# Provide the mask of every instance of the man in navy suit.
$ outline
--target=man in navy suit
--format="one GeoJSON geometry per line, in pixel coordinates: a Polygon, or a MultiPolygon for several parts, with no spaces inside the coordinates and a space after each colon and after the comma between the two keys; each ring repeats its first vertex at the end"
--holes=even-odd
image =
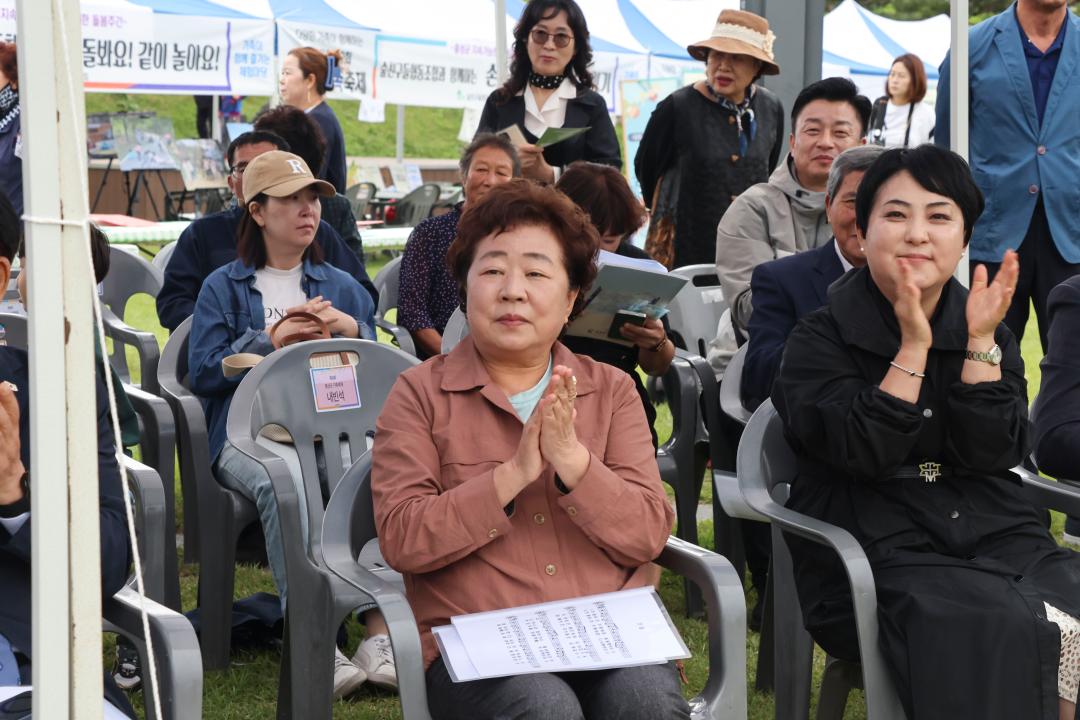
{"type": "MultiPolygon", "coordinates": [[[[31,577],[31,524],[29,487],[30,457],[30,409],[28,357],[24,351],[0,346],[0,685],[27,685],[31,683],[32,636],[31,577]]],[[[127,578],[129,555],[128,537],[121,485],[104,385],[97,379],[97,412],[99,495],[102,588],[102,598],[111,597],[123,586],[127,578]]],[[[0,288],[6,288],[19,239],[18,218],[7,199],[0,194],[0,288]]],[[[105,678],[106,698],[131,718],[135,713],[110,677],[105,678]]]]}
{"type": "MultiPolygon", "coordinates": [[[[970,29],[968,86],[970,95],[969,156],[973,177],[985,197],[985,209],[975,226],[969,244],[970,267],[985,263],[992,279],[1007,249],[1018,250],[1021,272],[1005,322],[1019,341],[1023,336],[1030,308],[1034,304],[1043,351],[1047,352],[1049,325],[1046,302],[1051,289],[1080,271],[1080,190],[1076,179],[1080,176],[1080,109],[1080,17],[1069,11],[1069,0],[1019,0],[999,14],[989,18],[970,29]]],[[[947,148],[950,140],[949,54],[941,65],[937,94],[934,142],[947,148]]]]}
{"type": "Polygon", "coordinates": [[[748,326],[749,341],[741,379],[741,394],[744,405],[751,410],[755,409],[770,395],[773,381],[778,370],[787,337],[802,316],[826,304],[828,286],[850,268],[865,265],[865,259],[855,225],[855,196],[863,174],[885,149],[879,146],[863,145],[846,150],[835,159],[827,183],[825,205],[833,236],[829,242],[817,248],[759,265],[754,269],[751,279],[752,311],[748,326]]]}

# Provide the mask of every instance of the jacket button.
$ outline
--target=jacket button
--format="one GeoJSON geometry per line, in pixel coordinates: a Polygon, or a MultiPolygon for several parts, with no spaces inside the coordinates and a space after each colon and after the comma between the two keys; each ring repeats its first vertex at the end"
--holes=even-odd
{"type": "Polygon", "coordinates": [[[490,538],[494,538],[496,537],[498,533],[497,529],[491,529],[488,534],[489,539],[490,538]]]}
{"type": "Polygon", "coordinates": [[[1036,195],[1039,191],[1039,187],[1037,185],[1033,184],[1029,186],[1029,193],[1034,195],[1035,193],[1036,195]]]}
{"type": "Polygon", "coordinates": [[[735,124],[736,120],[735,116],[729,114],[728,119],[728,123],[731,124],[735,124]]]}
{"type": "Polygon", "coordinates": [[[730,160],[733,164],[738,162],[740,156],[736,154],[734,154],[730,156],[730,160]]]}
{"type": "Polygon", "coordinates": [[[545,568],[545,572],[550,576],[556,575],[556,566],[553,564],[548,564],[545,568]]]}
{"type": "Polygon", "coordinates": [[[536,513],[533,517],[534,521],[537,525],[542,525],[545,521],[544,515],[540,513],[536,513]]]}
{"type": "Polygon", "coordinates": [[[1040,145],[1039,147],[1038,145],[1037,151],[1038,155],[1042,156],[1046,154],[1047,153],[1047,149],[1044,145],[1040,145]]]}
{"type": "Polygon", "coordinates": [[[571,516],[576,516],[577,512],[576,507],[572,506],[569,506],[566,511],[571,516]]]}
{"type": "Polygon", "coordinates": [[[952,512],[951,510],[949,517],[952,519],[958,519],[960,515],[958,511],[957,510],[953,510],[952,512]]]}
{"type": "Polygon", "coordinates": [[[932,409],[928,408],[927,408],[923,410],[922,414],[924,418],[931,418],[933,417],[933,413],[932,409]]]}

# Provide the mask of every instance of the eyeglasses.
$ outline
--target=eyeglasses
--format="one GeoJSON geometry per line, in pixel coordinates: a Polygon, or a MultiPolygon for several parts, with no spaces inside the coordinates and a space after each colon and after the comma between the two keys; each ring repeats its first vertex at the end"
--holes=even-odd
{"type": "Polygon", "coordinates": [[[549,38],[553,38],[554,44],[557,48],[566,48],[574,38],[572,35],[563,32],[552,34],[540,28],[534,28],[530,33],[531,40],[536,44],[542,46],[547,44],[549,38]]]}
{"type": "Polygon", "coordinates": [[[242,176],[248,165],[248,163],[241,163],[231,168],[230,174],[236,179],[240,179],[242,176]]]}

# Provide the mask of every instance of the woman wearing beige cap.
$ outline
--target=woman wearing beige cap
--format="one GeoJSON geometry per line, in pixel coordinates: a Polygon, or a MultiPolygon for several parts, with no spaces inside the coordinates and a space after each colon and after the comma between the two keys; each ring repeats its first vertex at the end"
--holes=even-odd
{"type": "Polygon", "coordinates": [[[676,91],[657,106],[645,130],[634,163],[645,201],[653,212],[649,244],[657,248],[656,256],[671,267],[714,262],[717,225],[733,198],[756,183],[765,182],[779,160],[783,141],[784,121],[782,104],[773,93],[753,83],[762,75],[777,75],[780,70],[773,57],[774,36],[765,19],[747,11],[723,10],[709,38],[688,47],[690,55],[705,62],[706,79],[676,91]]]}
{"type": "MultiPolygon", "coordinates": [[[[271,151],[254,158],[244,171],[243,184],[247,204],[239,228],[236,260],[212,272],[203,284],[194,309],[189,342],[190,387],[203,401],[215,478],[224,486],[250,499],[257,506],[266,539],[268,559],[284,610],[287,591],[284,556],[276,502],[270,478],[262,466],[227,443],[225,427],[232,396],[245,373],[223,372],[222,359],[240,353],[267,355],[275,349],[268,330],[288,313],[303,311],[320,317],[334,336],[374,339],[374,308],[371,298],[355,278],[323,261],[321,246],[313,242],[322,215],[319,197],[335,194],[332,184],[315,178],[301,157],[284,151],[271,151]]],[[[351,662],[338,650],[335,665],[335,697],[341,697],[352,692],[368,679],[391,687],[397,684],[384,621],[368,612],[369,638],[351,662]]],[[[313,332],[312,321],[290,319],[276,329],[276,338],[313,332]]],[[[301,514],[305,517],[303,489],[300,485],[301,514]]]]}

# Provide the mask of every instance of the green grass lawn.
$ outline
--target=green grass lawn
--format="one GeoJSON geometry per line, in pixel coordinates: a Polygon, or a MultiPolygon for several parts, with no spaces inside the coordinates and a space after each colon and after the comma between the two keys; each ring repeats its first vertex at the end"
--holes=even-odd
{"type": "MultiPolygon", "coordinates": [[[[205,673],[203,717],[209,720],[261,720],[274,716],[280,655],[274,650],[253,651],[243,650],[234,653],[231,667],[225,671],[205,673]]],[[[683,690],[688,697],[700,692],[708,675],[706,624],[685,618],[682,580],[665,571],[660,590],[661,597],[694,657],[685,664],[690,683],[683,690]]],[[[380,720],[401,717],[396,696],[367,686],[359,696],[335,705],[334,718],[355,720],[380,720]]],[[[758,645],[758,634],[748,632],[746,674],[750,720],[771,720],[775,715],[772,695],[753,691],[758,645]]],[[[134,327],[155,332],[162,346],[167,338],[167,332],[157,324],[152,300],[147,295],[132,299],[124,319],[134,327]]],[[[250,566],[240,566],[236,576],[236,596],[241,597],[260,591],[275,592],[268,570],[250,566]]],[[[1042,355],[1033,314],[1022,347],[1027,369],[1030,398],[1037,393],[1039,380],[1038,362],[1042,355]]],[[[181,564],[181,587],[183,608],[187,610],[196,607],[197,566],[181,564]]],[[[861,693],[855,692],[844,718],[852,720],[865,717],[865,707],[861,693]]],[[[671,420],[665,405],[658,407],[657,429],[662,440],[670,434],[671,420]]],[[[712,521],[699,522],[699,539],[704,547],[713,547],[712,521]]],[[[819,649],[815,654],[813,703],[816,708],[816,695],[824,660],[819,649]]],[[[361,627],[354,622],[350,626],[350,642],[347,650],[351,655],[362,635],[361,627]]],[[[367,266],[371,277],[390,259],[383,254],[369,259],[367,266]]],[[[1060,540],[1064,519],[1055,512],[1053,520],[1053,532],[1060,540]]],[[[707,482],[700,502],[711,503],[711,490],[707,482]]],[[[747,607],[751,608],[756,601],[753,591],[747,593],[747,607]]],[[[182,507],[177,506],[177,525],[182,524],[182,507]]],[[[137,360],[132,352],[128,358],[132,368],[137,367],[137,360]]],[[[178,469],[175,497],[181,498],[178,469]]],[[[110,644],[107,648],[107,663],[111,663],[110,644]]],[[[136,693],[135,703],[141,705],[141,694],[136,693]]]]}

